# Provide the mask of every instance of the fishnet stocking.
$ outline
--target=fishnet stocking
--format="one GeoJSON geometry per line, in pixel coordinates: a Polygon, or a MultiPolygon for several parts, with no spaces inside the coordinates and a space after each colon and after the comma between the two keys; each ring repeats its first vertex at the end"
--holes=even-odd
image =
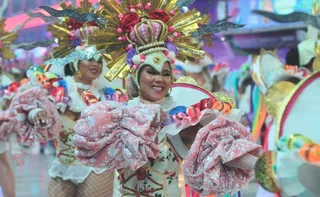
{"type": "Polygon", "coordinates": [[[54,178],[52,178],[49,184],[48,191],[48,197],[76,197],[76,185],[75,185],[70,181],[63,181],[62,179],[58,178],[52,179],[54,178]]]}
{"type": "Polygon", "coordinates": [[[14,176],[13,171],[11,167],[11,163],[8,155],[5,151],[5,153],[0,154],[0,186],[2,190],[4,197],[15,197],[15,189],[14,176]]]}
{"type": "Polygon", "coordinates": [[[105,171],[104,173],[100,174],[91,173],[86,179],[85,182],[82,183],[78,185],[73,184],[71,181],[63,181],[63,180],[59,178],[51,179],[48,190],[48,197],[104,197],[112,197],[113,195],[113,190],[114,172],[112,171],[105,171]]]}
{"type": "Polygon", "coordinates": [[[114,175],[114,171],[106,171],[101,174],[99,174],[91,173],[87,179],[86,178],[85,182],[80,184],[77,189],[77,197],[112,197],[113,195],[113,189],[114,175]]]}

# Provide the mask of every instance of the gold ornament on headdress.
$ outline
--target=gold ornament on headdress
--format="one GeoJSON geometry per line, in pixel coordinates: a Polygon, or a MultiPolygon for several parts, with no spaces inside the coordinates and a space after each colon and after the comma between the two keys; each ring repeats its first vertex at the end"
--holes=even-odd
{"type": "Polygon", "coordinates": [[[198,10],[193,10],[183,13],[177,5],[178,0],[165,1],[163,0],[152,0],[148,1],[136,0],[126,0],[118,3],[114,0],[101,0],[102,9],[98,13],[104,16],[109,21],[104,30],[97,31],[95,36],[89,36],[89,44],[93,44],[97,45],[98,49],[105,49],[105,57],[110,60],[107,66],[110,70],[106,73],[105,77],[110,81],[117,77],[122,78],[126,77],[129,73],[133,73],[136,71],[130,67],[126,60],[126,52],[136,44],[140,55],[140,49],[144,47],[143,51],[149,49],[149,53],[155,50],[159,51],[165,47],[165,42],[169,41],[177,47],[178,51],[177,58],[182,60],[182,61],[188,58],[195,59],[203,59],[205,52],[192,45],[190,38],[192,33],[199,29],[198,23],[205,23],[209,21],[207,16],[203,17],[198,10]],[[147,27],[149,31],[153,31],[152,27],[157,20],[160,25],[160,37],[155,41],[153,36],[146,42],[138,36],[137,38],[139,43],[132,43],[128,35],[128,31],[124,31],[121,25],[126,15],[135,13],[140,19],[139,23],[145,23],[142,25],[133,24],[131,28],[138,32],[139,26],[147,27]],[[159,19],[156,20],[149,15],[155,11],[160,11],[157,13],[164,16],[162,17],[167,17],[167,20],[160,21],[159,19]]]}
{"type": "MultiPolygon", "coordinates": [[[[48,25],[47,30],[52,33],[52,37],[56,38],[56,41],[59,46],[55,48],[52,54],[52,58],[57,58],[64,57],[74,51],[77,46],[87,45],[87,39],[88,35],[97,29],[99,27],[89,25],[89,22],[80,23],[76,21],[77,19],[73,19],[69,17],[62,17],[60,22],[57,22],[52,25],[48,25]],[[76,38],[75,33],[76,30],[78,30],[78,35],[79,33],[82,39],[76,38]]],[[[60,5],[63,11],[67,12],[69,10],[73,10],[80,14],[89,13],[94,13],[94,10],[92,8],[92,4],[88,0],[84,0],[80,3],[80,7],[74,8],[70,5],[67,5],[64,1],[60,5]]]]}
{"type": "Polygon", "coordinates": [[[13,51],[10,50],[10,45],[11,45],[13,41],[15,41],[19,34],[11,32],[6,32],[5,29],[5,19],[1,19],[0,22],[0,50],[3,59],[10,59],[14,57],[14,55],[13,51]]]}

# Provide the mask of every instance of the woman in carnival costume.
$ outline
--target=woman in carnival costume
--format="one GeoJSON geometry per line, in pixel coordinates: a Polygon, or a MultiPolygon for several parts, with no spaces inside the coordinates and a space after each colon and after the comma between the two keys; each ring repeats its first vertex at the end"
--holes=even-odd
{"type": "MultiPolygon", "coordinates": [[[[51,59],[46,61],[45,63],[49,72],[45,72],[39,67],[34,67],[28,70],[28,74],[30,81],[39,86],[17,95],[12,103],[11,108],[14,109],[17,116],[22,115],[29,117],[23,123],[30,128],[31,132],[36,128],[46,128],[49,122],[55,122],[63,126],[52,128],[60,134],[56,140],[57,144],[57,156],[48,172],[51,179],[48,189],[48,196],[91,196],[96,197],[113,195],[113,171],[108,171],[107,168],[99,168],[84,166],[77,161],[74,155],[75,148],[71,140],[74,134],[73,128],[83,111],[87,106],[87,102],[97,102],[100,100],[109,100],[126,101],[125,96],[120,94],[115,90],[111,88],[98,87],[97,80],[98,82],[102,71],[102,58],[101,54],[94,45],[88,44],[88,36],[92,34],[99,29],[95,21],[79,22],[72,18],[64,17],[61,23],[56,23],[53,25],[48,25],[48,29],[58,41],[59,47],[55,48],[51,59]],[[58,116],[51,116],[52,113],[59,114],[58,116]],[[62,76],[50,72],[56,72],[62,76]],[[63,74],[70,75],[64,77],[63,74]],[[84,94],[84,98],[80,97],[84,94]],[[28,105],[27,109],[24,107],[28,105]]],[[[47,11],[53,16],[60,12],[66,14],[75,12],[82,15],[90,15],[91,3],[85,0],[81,3],[81,7],[73,9],[69,7],[64,3],[60,4],[63,10],[59,11],[45,6],[40,7],[47,11]]]]}
{"type": "MultiPolygon", "coordinates": [[[[270,51],[264,51],[258,57],[253,66],[253,70],[252,77],[260,91],[262,95],[263,102],[266,107],[267,112],[270,118],[266,122],[266,139],[264,142],[264,149],[267,151],[266,156],[269,150],[276,151],[277,149],[276,143],[278,138],[277,136],[277,129],[279,125],[277,119],[279,115],[277,111],[281,108],[283,103],[280,101],[284,101],[286,97],[290,94],[292,90],[306,75],[306,74],[303,70],[299,70],[297,66],[289,66],[284,64],[276,54],[270,51]]],[[[259,189],[258,196],[276,196],[269,191],[276,193],[275,190],[270,190],[266,176],[264,171],[261,171],[261,160],[259,164],[256,168],[256,177],[258,181],[263,187],[259,189]]]]}
{"type": "MultiPolygon", "coordinates": [[[[201,20],[201,14],[196,10],[181,12],[174,1],[167,2],[161,1],[152,1],[146,4],[141,3],[133,4],[126,2],[104,1],[100,3],[105,7],[101,11],[111,21],[106,31],[99,31],[89,39],[101,43],[101,48],[106,48],[112,60],[107,66],[111,69],[105,76],[110,80],[131,74],[132,83],[131,100],[126,104],[104,101],[92,105],[84,110],[74,129],[76,134],[73,139],[76,149],[75,156],[86,165],[118,170],[120,183],[119,191],[121,196],[181,196],[178,180],[180,163],[184,162],[183,170],[186,183],[201,195],[211,195],[219,196],[235,193],[247,184],[251,177],[257,156],[261,147],[253,143],[249,132],[235,120],[239,118],[239,110],[233,108],[234,104],[232,100],[224,94],[218,93],[213,94],[197,85],[192,78],[182,78],[173,84],[173,64],[176,56],[184,59],[191,57],[200,59],[205,53],[190,45],[189,38],[191,34],[197,35],[198,30],[197,21],[201,20]],[[128,50],[126,55],[124,48],[128,50]]],[[[210,24],[210,32],[216,32],[218,27],[210,24]]]]}

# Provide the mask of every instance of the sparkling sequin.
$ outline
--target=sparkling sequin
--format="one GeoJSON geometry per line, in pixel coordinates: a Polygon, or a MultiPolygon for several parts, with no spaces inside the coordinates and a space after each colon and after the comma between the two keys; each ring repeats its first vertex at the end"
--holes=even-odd
{"type": "Polygon", "coordinates": [[[222,23],[212,24],[204,25],[200,27],[197,31],[192,33],[192,37],[199,37],[205,34],[219,33],[223,31],[228,31],[226,30],[241,28],[245,26],[246,25],[241,25],[230,22],[220,22],[222,23]]]}
{"type": "Polygon", "coordinates": [[[40,6],[39,8],[44,10],[50,14],[51,16],[58,17],[68,17],[73,18],[80,22],[94,22],[102,28],[106,24],[107,20],[104,18],[96,14],[91,12],[87,13],[79,13],[78,11],[69,9],[61,10],[56,10],[50,7],[46,6],[40,6]]]}
{"type": "Polygon", "coordinates": [[[44,64],[51,64],[59,66],[64,66],[76,60],[88,60],[100,54],[100,51],[98,51],[97,52],[96,47],[90,47],[83,50],[78,50],[71,53],[65,57],[63,58],[54,58],[46,61],[44,64]]]}
{"type": "Polygon", "coordinates": [[[153,60],[155,64],[158,64],[160,60],[159,57],[155,57],[153,60]]]}

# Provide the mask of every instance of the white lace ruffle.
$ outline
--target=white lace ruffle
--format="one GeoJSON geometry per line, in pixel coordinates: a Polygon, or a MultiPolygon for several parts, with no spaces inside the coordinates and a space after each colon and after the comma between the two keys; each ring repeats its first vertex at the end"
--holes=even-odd
{"type": "Polygon", "coordinates": [[[67,165],[62,163],[57,159],[55,159],[52,164],[49,170],[49,177],[54,178],[58,177],[65,181],[68,180],[77,185],[78,184],[83,183],[85,180],[92,172],[97,174],[101,174],[107,170],[108,169],[95,168],[82,165],[67,165]]]}
{"type": "MultiPolygon", "coordinates": [[[[78,90],[78,88],[75,82],[73,77],[69,76],[65,77],[64,78],[64,79],[67,85],[68,95],[71,99],[70,105],[69,103],[68,105],[70,110],[74,112],[79,113],[83,111],[87,106],[82,100],[81,95],[79,95],[78,90]]],[[[101,95],[98,89],[93,86],[88,90],[91,92],[99,99],[100,99],[101,95]]],[[[67,107],[59,106],[59,109],[63,110],[67,107]]],[[[59,104],[61,105],[60,102],[59,104]]],[[[61,111],[63,112],[65,111],[61,111]]]]}

